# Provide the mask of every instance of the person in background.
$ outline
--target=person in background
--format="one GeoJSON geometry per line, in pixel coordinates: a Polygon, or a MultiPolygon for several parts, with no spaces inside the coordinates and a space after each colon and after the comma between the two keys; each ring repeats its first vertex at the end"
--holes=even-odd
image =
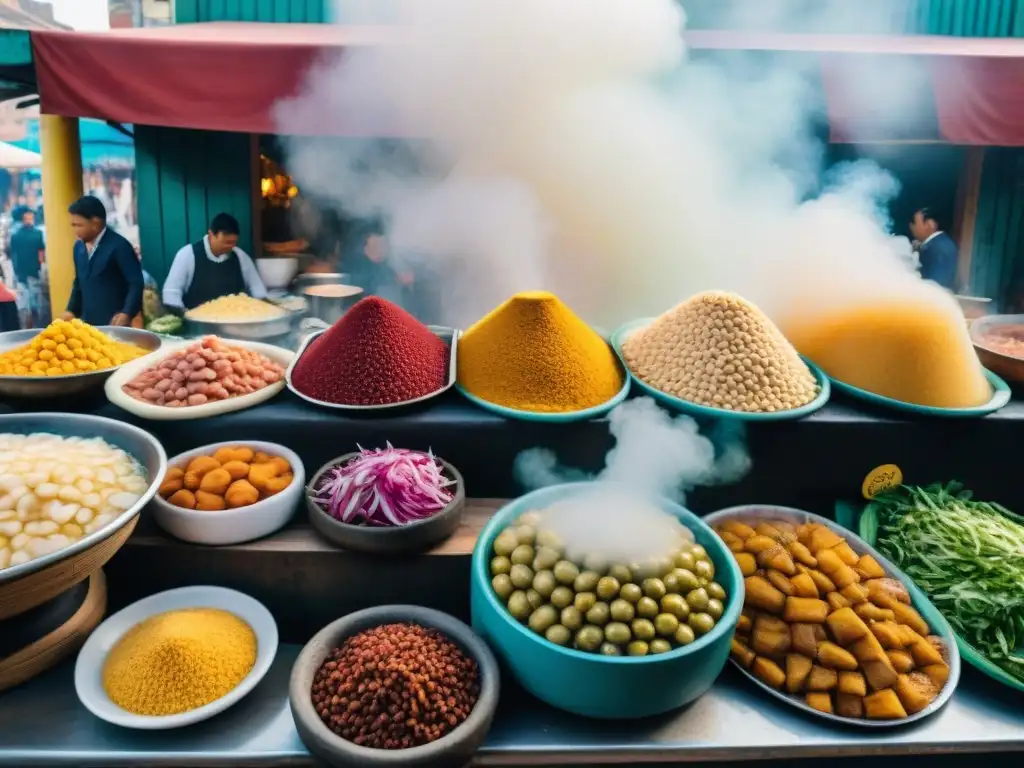
{"type": "Polygon", "coordinates": [[[920,243],[919,248],[920,273],[923,279],[931,280],[950,291],[954,291],[958,266],[958,249],[953,239],[941,229],[937,221],[928,208],[921,208],[915,212],[909,228],[914,239],[920,243]]]}
{"type": "Polygon", "coordinates": [[[67,320],[77,317],[94,326],[110,325],[128,326],[141,308],[144,283],[141,265],[130,242],[122,236],[106,226],[106,210],[99,199],[85,195],[70,206],[71,223],[78,240],[74,247],[75,276],[68,305],[61,318],[67,320]]]}
{"type": "Polygon", "coordinates": [[[17,296],[8,286],[13,285],[15,280],[13,268],[9,260],[5,258],[0,263],[0,274],[2,278],[0,282],[0,332],[20,330],[20,320],[16,302],[17,296]]]}
{"type": "Polygon", "coordinates": [[[238,220],[226,213],[218,213],[210,222],[207,234],[200,240],[181,248],[176,254],[164,284],[162,299],[166,309],[180,313],[222,296],[243,293],[257,299],[266,299],[267,291],[250,256],[237,246],[240,230],[238,220]]]}
{"type": "Polygon", "coordinates": [[[25,328],[40,328],[40,277],[41,267],[45,262],[45,246],[43,234],[35,225],[35,211],[28,207],[19,210],[21,226],[11,235],[8,251],[14,268],[17,290],[23,315],[22,322],[25,328]]]}
{"type": "Polygon", "coordinates": [[[350,234],[348,245],[342,258],[343,271],[351,272],[353,284],[364,289],[365,295],[372,295],[380,297],[405,308],[408,290],[411,289],[413,280],[411,274],[399,273],[392,264],[389,258],[387,241],[379,224],[371,222],[356,226],[350,234]]]}

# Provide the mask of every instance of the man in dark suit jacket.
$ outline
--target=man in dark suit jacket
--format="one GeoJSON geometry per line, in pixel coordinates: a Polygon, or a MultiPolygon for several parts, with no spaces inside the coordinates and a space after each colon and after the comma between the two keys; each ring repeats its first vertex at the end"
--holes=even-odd
{"type": "Polygon", "coordinates": [[[950,291],[954,291],[958,266],[958,251],[955,241],[941,229],[937,221],[926,207],[915,212],[910,228],[913,238],[920,243],[919,252],[922,278],[933,281],[950,291]]]}
{"type": "Polygon", "coordinates": [[[144,284],[142,269],[133,247],[125,238],[106,227],[106,210],[101,201],[94,196],[84,196],[70,206],[71,223],[78,240],[74,247],[75,276],[69,301],[63,319],[79,318],[85,322],[95,326],[107,325],[128,326],[141,309],[144,284]]]}

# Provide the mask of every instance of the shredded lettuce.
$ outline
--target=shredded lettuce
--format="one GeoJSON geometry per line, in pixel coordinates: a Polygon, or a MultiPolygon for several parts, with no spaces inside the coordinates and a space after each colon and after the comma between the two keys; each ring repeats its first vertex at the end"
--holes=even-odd
{"type": "Polygon", "coordinates": [[[963,639],[1015,678],[1024,682],[1024,519],[997,504],[977,501],[957,482],[926,487],[900,486],[877,496],[871,503],[878,517],[877,548],[920,587],[963,639]]]}

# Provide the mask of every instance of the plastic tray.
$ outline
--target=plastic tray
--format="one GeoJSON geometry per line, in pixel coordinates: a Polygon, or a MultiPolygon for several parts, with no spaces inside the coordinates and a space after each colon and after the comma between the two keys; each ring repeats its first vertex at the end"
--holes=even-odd
{"type": "MultiPolygon", "coordinates": [[[[977,649],[958,635],[954,633],[956,644],[962,657],[970,664],[984,674],[997,681],[1016,690],[1024,692],[1024,682],[1017,679],[989,660],[977,649]]],[[[855,525],[861,538],[874,548],[877,540],[878,522],[876,510],[869,504],[860,510],[858,519],[852,521],[855,525]]],[[[914,590],[920,589],[914,584],[914,590]]],[[[857,511],[852,514],[857,515],[857,511]]]]}
{"type": "Polygon", "coordinates": [[[317,320],[304,326],[317,329],[307,335],[286,371],[285,378],[288,389],[300,398],[314,405],[325,408],[343,411],[358,412],[377,411],[402,408],[424,402],[442,394],[455,384],[457,368],[457,340],[460,333],[458,329],[441,326],[428,326],[429,330],[449,346],[450,354],[448,379],[443,387],[420,397],[394,403],[374,405],[352,405],[332,403],[309,396],[298,390],[291,379],[295,368],[311,344],[329,328],[321,321],[317,320]]]}
{"type": "Polygon", "coordinates": [[[901,581],[909,592],[912,604],[936,635],[944,639],[950,673],[947,682],[929,706],[919,712],[898,720],[872,720],[843,717],[814,709],[795,696],[773,688],[762,682],[735,661],[730,660],[743,674],[775,698],[816,717],[842,724],[873,729],[900,727],[932,715],[944,706],[952,696],[960,677],[960,655],[955,636],[949,624],[923,593],[910,579],[866,542],[833,521],[799,509],[769,505],[745,505],[720,510],[704,518],[704,522],[713,527],[727,520],[737,519],[745,521],[761,519],[787,520],[795,525],[814,523],[824,525],[849,541],[852,548],[860,554],[869,554],[880,564],[888,576],[901,581]]]}
{"type": "MultiPolygon", "coordinates": [[[[748,421],[774,421],[799,419],[807,416],[822,408],[828,402],[830,395],[830,381],[823,371],[807,359],[803,358],[805,363],[813,374],[819,387],[819,394],[810,402],[797,408],[774,412],[742,412],[706,406],[685,400],[666,393],[646,383],[634,374],[630,373],[638,388],[664,406],[674,411],[698,417],[748,421]]],[[[653,322],[654,318],[644,318],[627,323],[620,327],[612,334],[611,343],[624,368],[629,369],[622,350],[622,345],[632,334],[653,322]]]]}
{"type": "MultiPolygon", "coordinates": [[[[255,392],[201,405],[174,408],[156,405],[135,399],[122,391],[123,386],[143,371],[158,364],[169,355],[196,342],[195,339],[163,346],[158,353],[152,354],[121,367],[105,384],[105,391],[109,401],[130,413],[149,420],[164,421],[201,419],[233,412],[257,405],[271,399],[284,389],[284,379],[255,392]]],[[[231,346],[241,347],[254,351],[283,366],[289,366],[295,354],[283,348],[258,342],[231,339],[223,340],[231,346]]]]}
{"type": "Polygon", "coordinates": [[[993,396],[986,404],[964,408],[946,408],[913,404],[873,393],[837,380],[832,379],[832,383],[836,390],[850,397],[884,408],[921,415],[950,418],[974,418],[984,416],[999,410],[1009,402],[1011,395],[1010,387],[1002,378],[987,369],[982,369],[993,388],[993,396]]]}

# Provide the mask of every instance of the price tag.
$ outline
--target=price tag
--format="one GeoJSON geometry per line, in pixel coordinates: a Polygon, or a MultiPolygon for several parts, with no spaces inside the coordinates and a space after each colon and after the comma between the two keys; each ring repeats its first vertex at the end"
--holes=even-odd
{"type": "Polygon", "coordinates": [[[883,491],[902,485],[903,481],[903,475],[899,467],[893,464],[884,464],[870,471],[862,482],[862,494],[865,499],[870,500],[883,491]]]}

